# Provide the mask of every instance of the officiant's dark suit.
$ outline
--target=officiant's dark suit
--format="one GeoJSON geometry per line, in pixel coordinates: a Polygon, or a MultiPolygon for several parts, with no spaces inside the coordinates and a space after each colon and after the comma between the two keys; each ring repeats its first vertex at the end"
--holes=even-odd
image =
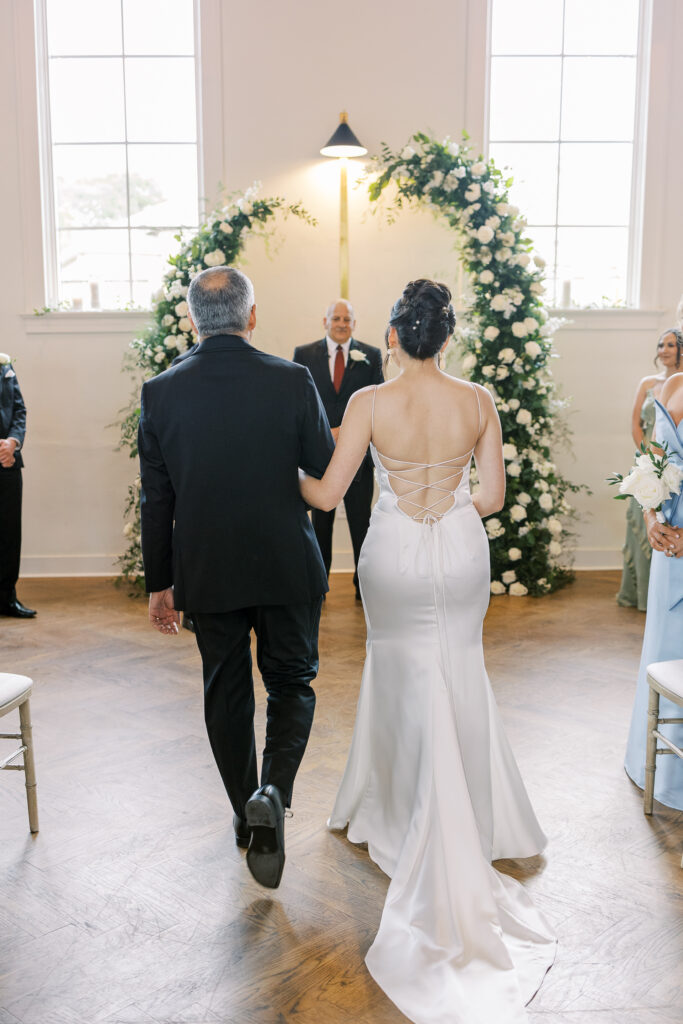
{"type": "MultiPolygon", "coordinates": [[[[324,339],[294,348],[293,360],[309,369],[322,400],[333,434],[340,425],[348,402],[354,392],[369,385],[383,383],[382,356],[379,349],[359,341],[350,335],[355,322],[352,306],[344,300],[329,307],[325,322],[328,334],[324,339]],[[337,344],[347,343],[344,371],[337,391],[333,381],[337,344]],[[348,319],[345,339],[343,326],[338,331],[334,320],[348,319]]],[[[352,542],[355,569],[354,584],[358,595],[357,565],[360,552],[369,524],[374,482],[372,458],[368,452],[343,499],[352,542]]],[[[332,559],[332,540],[335,509],[329,512],[312,509],[312,521],[328,575],[332,559]]]]}
{"type": "Polygon", "coordinates": [[[278,787],[289,805],[294,778],[305,749],[313,717],[316,696],[310,684],[318,669],[317,636],[322,597],[328,588],[324,565],[298,484],[298,467],[321,478],[335,448],[325,414],[308,370],[258,350],[236,332],[205,336],[196,303],[208,304],[207,322],[211,322],[213,292],[245,281],[254,296],[250,281],[231,268],[215,268],[195,277],[187,298],[202,341],[178,363],[142,386],[140,436],[142,549],[147,590],[155,594],[172,586],[175,609],[191,613],[203,662],[206,722],[213,753],[237,818],[235,830],[245,827],[245,804],[258,786],[250,641],[251,628],[256,632],[258,665],[268,694],[266,740],[260,782],[278,787]]]}
{"type": "Polygon", "coordinates": [[[0,440],[5,451],[0,467],[0,614],[20,618],[32,618],[36,613],[22,605],[16,597],[16,584],[19,577],[21,540],[22,473],[23,461],[21,450],[25,437],[26,425],[26,408],[12,364],[8,362],[0,364],[0,440]]]}

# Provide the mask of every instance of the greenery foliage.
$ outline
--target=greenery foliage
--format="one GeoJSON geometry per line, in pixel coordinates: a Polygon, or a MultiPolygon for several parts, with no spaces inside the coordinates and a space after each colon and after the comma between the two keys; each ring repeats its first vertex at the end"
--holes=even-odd
{"type": "Polygon", "coordinates": [[[391,186],[391,211],[411,203],[428,207],[458,233],[458,254],[472,281],[473,301],[465,327],[458,327],[462,371],[472,380],[486,387],[494,398],[502,422],[507,479],[505,509],[485,522],[491,550],[492,594],[541,595],[566,584],[573,577],[568,568],[570,534],[566,524],[574,513],[566,494],[581,489],[561,476],[551,456],[551,446],[558,442],[561,426],[556,417],[563,403],[556,396],[549,362],[554,356],[551,337],[561,322],[550,320],[542,301],[544,260],[534,253],[521,212],[509,202],[510,177],[506,179],[491,159],[473,158],[465,136],[462,144],[417,133],[399,153],[385,146],[375,164],[376,177],[370,183],[370,199],[377,201],[391,186]]]}
{"type": "MultiPolygon", "coordinates": [[[[213,212],[195,234],[185,240],[177,236],[181,246],[177,254],[168,258],[169,268],[153,303],[151,321],[142,335],[131,342],[126,366],[140,382],[168,369],[176,357],[187,350],[193,342],[186,298],[190,282],[195,275],[208,267],[233,264],[240,257],[247,237],[254,232],[267,238],[271,234],[275,215],[295,216],[313,225],[315,221],[299,203],[289,204],[281,197],[257,198],[255,186],[243,194],[230,196],[223,206],[213,212]]],[[[139,590],[143,590],[143,572],[140,539],[139,476],[129,487],[124,512],[127,549],[118,560],[125,580],[139,590]]],[[[121,423],[120,447],[127,449],[131,458],[137,458],[137,434],[140,412],[138,387],[121,423]]]]}

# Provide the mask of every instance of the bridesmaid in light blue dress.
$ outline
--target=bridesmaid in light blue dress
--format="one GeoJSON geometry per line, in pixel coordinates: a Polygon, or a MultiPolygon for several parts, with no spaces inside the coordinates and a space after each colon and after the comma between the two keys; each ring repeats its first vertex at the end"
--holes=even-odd
{"type": "MultiPolygon", "coordinates": [[[[646,670],[649,663],[683,658],[683,489],[663,504],[663,511],[669,524],[678,530],[679,538],[671,555],[667,555],[661,542],[661,531],[651,512],[648,516],[648,534],[653,545],[646,624],[639,672],[625,761],[626,772],[640,788],[644,787],[648,692],[646,670]]],[[[671,377],[662,390],[661,400],[656,400],[655,441],[660,444],[668,443],[670,460],[683,470],[683,372],[671,377]]],[[[670,807],[683,810],[683,761],[675,756],[659,756],[657,760],[654,799],[670,807]]],[[[661,725],[660,730],[677,745],[683,749],[683,725],[661,725]]],[[[682,709],[661,697],[660,704],[660,717],[683,717],[682,709]]]]}

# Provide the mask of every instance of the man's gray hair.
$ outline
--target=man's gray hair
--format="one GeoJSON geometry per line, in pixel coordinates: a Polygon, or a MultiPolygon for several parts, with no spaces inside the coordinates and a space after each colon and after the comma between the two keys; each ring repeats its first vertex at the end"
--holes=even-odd
{"type": "Polygon", "coordinates": [[[246,331],[254,301],[254,288],[249,278],[240,271],[232,267],[214,267],[200,273],[194,277],[189,287],[187,299],[191,315],[200,338],[221,334],[242,333],[246,331]]]}

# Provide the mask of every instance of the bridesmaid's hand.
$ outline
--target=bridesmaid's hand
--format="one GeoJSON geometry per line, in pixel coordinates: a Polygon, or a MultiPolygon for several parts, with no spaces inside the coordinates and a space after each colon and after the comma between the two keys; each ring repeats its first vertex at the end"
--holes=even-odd
{"type": "Polygon", "coordinates": [[[649,542],[654,550],[679,557],[679,549],[683,544],[683,538],[678,530],[665,523],[658,522],[654,510],[649,510],[644,513],[644,518],[649,542]]]}

